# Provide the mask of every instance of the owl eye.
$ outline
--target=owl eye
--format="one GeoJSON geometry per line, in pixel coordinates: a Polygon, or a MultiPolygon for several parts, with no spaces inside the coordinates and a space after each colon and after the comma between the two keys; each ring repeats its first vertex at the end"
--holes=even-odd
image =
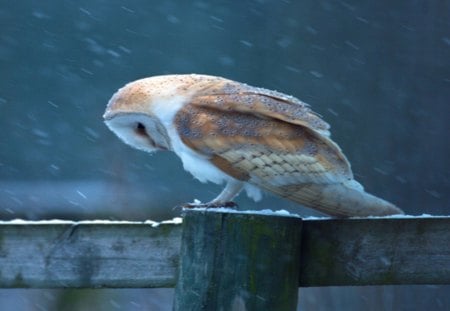
{"type": "Polygon", "coordinates": [[[135,132],[139,135],[144,136],[148,136],[147,131],[146,133],[146,128],[142,123],[138,122],[135,127],[135,132]]]}

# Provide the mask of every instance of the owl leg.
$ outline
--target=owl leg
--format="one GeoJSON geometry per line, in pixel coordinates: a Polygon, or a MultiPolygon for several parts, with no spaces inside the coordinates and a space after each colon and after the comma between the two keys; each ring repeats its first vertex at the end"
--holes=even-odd
{"type": "Polygon", "coordinates": [[[207,204],[216,205],[218,205],[228,203],[232,201],[232,199],[236,197],[242,189],[243,187],[243,183],[239,181],[235,180],[230,180],[232,181],[228,181],[225,187],[222,191],[217,197],[207,204]]]}
{"type": "Polygon", "coordinates": [[[225,187],[222,191],[216,198],[211,201],[207,203],[190,203],[182,205],[183,208],[206,208],[227,207],[234,207],[238,206],[233,202],[231,200],[239,194],[243,187],[243,183],[239,181],[235,180],[230,180],[232,181],[228,181],[225,187]]]}

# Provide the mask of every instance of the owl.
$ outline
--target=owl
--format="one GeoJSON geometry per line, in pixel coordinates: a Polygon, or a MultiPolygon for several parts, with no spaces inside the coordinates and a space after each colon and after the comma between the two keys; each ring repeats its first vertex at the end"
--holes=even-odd
{"type": "Polygon", "coordinates": [[[103,116],[106,124],[119,138],[132,147],[151,153],[160,150],[172,151],[181,159],[184,169],[201,182],[210,182],[224,185],[223,191],[206,206],[220,206],[232,201],[243,189],[252,200],[261,200],[261,189],[265,190],[302,205],[336,217],[402,214],[401,210],[391,203],[365,192],[361,184],[354,179],[349,162],[337,144],[330,139],[329,125],[311,110],[309,106],[292,96],[214,76],[191,74],[187,75],[165,75],[146,78],[129,83],[115,93],[110,100],[103,116]]]}

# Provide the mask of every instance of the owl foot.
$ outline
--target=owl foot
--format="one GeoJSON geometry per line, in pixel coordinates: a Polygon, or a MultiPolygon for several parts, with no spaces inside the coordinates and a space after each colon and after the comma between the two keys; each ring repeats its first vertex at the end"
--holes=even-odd
{"type": "Polygon", "coordinates": [[[234,202],[230,201],[226,202],[217,202],[211,201],[213,202],[202,203],[200,202],[186,203],[180,206],[183,208],[206,208],[204,209],[213,208],[233,208],[235,209],[239,206],[234,202]]]}

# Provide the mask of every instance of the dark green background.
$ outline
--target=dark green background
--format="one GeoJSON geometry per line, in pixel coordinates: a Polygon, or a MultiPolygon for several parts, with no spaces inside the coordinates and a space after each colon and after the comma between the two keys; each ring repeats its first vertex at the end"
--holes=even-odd
{"type": "MultiPolygon", "coordinates": [[[[2,218],[66,218],[163,219],[180,213],[173,206],[196,198],[207,200],[215,196],[221,187],[200,184],[183,171],[180,161],[173,155],[165,153],[150,156],[125,146],[104,125],[101,117],[109,97],[126,82],[146,76],[173,73],[200,73],[218,75],[293,95],[308,103],[332,125],[332,134],[350,160],[356,177],[370,191],[397,204],[410,214],[450,214],[450,143],[450,5],[448,1],[152,1],[36,1],[26,0],[13,2],[0,0],[0,214],[2,218]]],[[[376,290],[387,310],[408,310],[421,307],[418,302],[410,303],[411,291],[396,286],[394,295],[390,290],[376,290]]],[[[284,208],[307,216],[314,213],[289,202],[267,195],[259,205],[241,196],[238,201],[243,209],[284,208]]],[[[445,298],[436,298],[433,293],[444,292],[444,287],[420,287],[423,298],[426,294],[436,309],[445,298]]],[[[369,289],[366,300],[358,298],[363,308],[371,310],[372,293],[369,289]]]]}

